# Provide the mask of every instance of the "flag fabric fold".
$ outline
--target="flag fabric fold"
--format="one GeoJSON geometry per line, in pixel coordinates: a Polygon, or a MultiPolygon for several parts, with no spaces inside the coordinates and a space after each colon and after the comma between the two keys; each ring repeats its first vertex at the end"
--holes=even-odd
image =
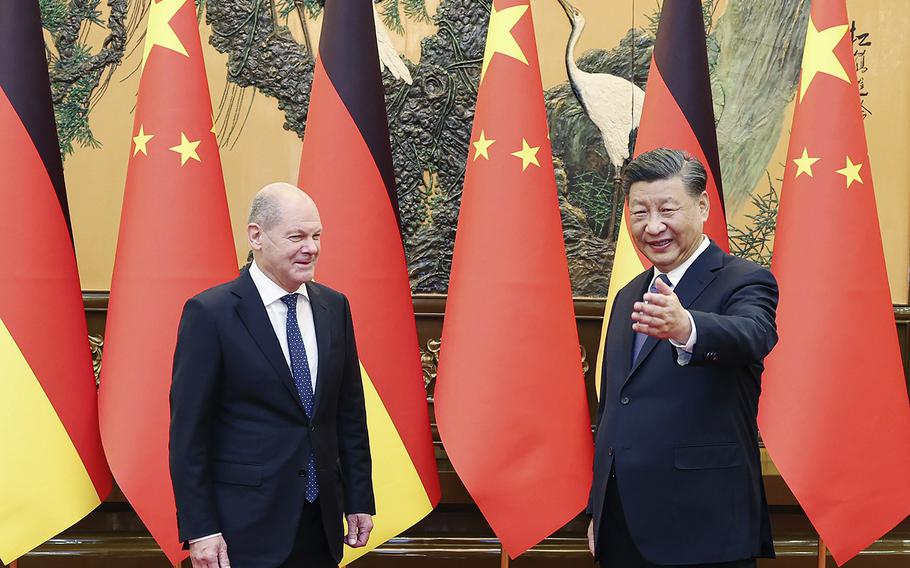
{"type": "Polygon", "coordinates": [[[759,426],[770,457],[840,566],[910,515],[910,410],[890,295],[855,70],[845,0],[813,0],[781,194],[772,267],[781,289],[777,318],[780,341],[767,360],[759,409],[759,426]]]}
{"type": "Polygon", "coordinates": [[[69,217],[60,152],[53,111],[38,2],[4,2],[0,4],[0,173],[0,204],[9,234],[15,230],[15,244],[6,248],[0,268],[0,453],[9,467],[0,467],[0,562],[9,563],[79,521],[107,497],[113,482],[103,455],[97,420],[97,398],[79,279],[69,224],[69,217]]]}
{"type": "MultiPolygon", "coordinates": [[[[710,205],[710,214],[703,231],[720,247],[728,253],[728,239],[708,63],[702,6],[698,0],[663,2],[650,66],[641,119],[636,140],[634,156],[665,146],[685,151],[698,159],[705,167],[708,177],[706,187],[710,205]]],[[[596,387],[600,393],[607,327],[614,299],[619,290],[652,264],[635,248],[629,231],[628,206],[624,206],[609,283],[596,369],[596,387]]]]}
{"type": "Polygon", "coordinates": [[[439,503],[440,492],[407,268],[398,220],[398,204],[380,66],[371,4],[356,0],[329,0],[325,7],[303,147],[298,185],[316,201],[324,227],[323,246],[316,279],[343,292],[350,300],[365,393],[373,468],[373,481],[377,512],[368,546],[358,549],[345,548],[344,565],[414,525],[439,503]]]}
{"type": "Polygon", "coordinates": [[[105,452],[118,485],[172,564],[186,557],[178,540],[175,504],[168,466],[169,390],[177,327],[184,302],[198,292],[237,276],[237,265],[217,141],[213,133],[212,112],[194,3],[188,0],[151,0],[128,166],[107,323],[104,361],[100,389],[100,423],[105,452]]]}
{"type": "Polygon", "coordinates": [[[510,556],[514,558],[553,533],[585,508],[592,476],[593,446],[545,110],[531,9],[528,0],[494,0],[491,11],[453,257],[435,393],[435,411],[441,438],[454,468],[510,556]]]}

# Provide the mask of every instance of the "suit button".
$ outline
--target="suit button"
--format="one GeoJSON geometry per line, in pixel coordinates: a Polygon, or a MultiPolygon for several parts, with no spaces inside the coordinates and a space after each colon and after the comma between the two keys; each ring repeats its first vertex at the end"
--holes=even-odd
{"type": "Polygon", "coordinates": [[[306,470],[304,469],[299,469],[297,473],[299,477],[306,477],[306,470]]]}
{"type": "Polygon", "coordinates": [[[620,399],[620,403],[623,405],[628,405],[630,401],[630,399],[628,396],[624,396],[620,399]]]}
{"type": "Polygon", "coordinates": [[[611,447],[609,447],[608,450],[608,456],[613,456],[614,453],[614,449],[611,447]]]}

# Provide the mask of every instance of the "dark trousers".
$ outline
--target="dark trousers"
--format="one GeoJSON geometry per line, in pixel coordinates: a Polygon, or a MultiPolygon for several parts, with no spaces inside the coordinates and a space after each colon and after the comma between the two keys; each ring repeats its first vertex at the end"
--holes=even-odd
{"type": "MultiPolygon", "coordinates": [[[[603,517],[598,538],[598,553],[601,568],[659,568],[664,565],[654,565],[643,558],[635,545],[627,527],[617,487],[617,482],[612,473],[609,481],[605,498],[603,517]]],[[[754,558],[730,562],[690,565],[685,565],[685,568],[755,568],[756,564],[754,558]]]]}
{"type": "Polygon", "coordinates": [[[300,523],[294,545],[289,558],[282,564],[282,568],[337,568],[337,564],[332,557],[329,549],[321,516],[321,511],[318,498],[314,503],[306,503],[303,510],[300,523]]]}

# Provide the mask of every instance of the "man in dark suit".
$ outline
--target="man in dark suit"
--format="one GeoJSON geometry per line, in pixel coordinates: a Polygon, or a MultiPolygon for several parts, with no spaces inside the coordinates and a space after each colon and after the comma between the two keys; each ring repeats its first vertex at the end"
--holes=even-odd
{"type": "Polygon", "coordinates": [[[588,535],[592,552],[604,567],[630,568],[675,565],[723,567],[753,567],[756,557],[774,557],[759,458],[756,417],[763,361],[777,341],[775,314],[778,295],[776,282],[770,272],[751,262],[728,255],[701,233],[709,211],[705,169],[695,158],[677,150],[658,149],[639,156],[625,168],[621,181],[629,207],[630,231],[639,249],[655,266],[635,278],[617,294],[610,315],[598,413],[594,473],[588,512],[593,516],[588,535]]]}
{"type": "Polygon", "coordinates": [[[320,249],[321,223],[315,204],[304,192],[289,184],[272,184],[262,189],[252,201],[247,234],[254,261],[237,279],[201,293],[186,303],[178,331],[171,394],[170,467],[176,501],[179,536],[189,547],[193,567],[335,567],[342,557],[343,540],[355,548],[367,544],[375,510],[371,476],[371,460],[361,376],[348,301],[342,294],[312,281],[320,249]],[[349,530],[345,540],[342,520],[345,512],[349,530]]]}

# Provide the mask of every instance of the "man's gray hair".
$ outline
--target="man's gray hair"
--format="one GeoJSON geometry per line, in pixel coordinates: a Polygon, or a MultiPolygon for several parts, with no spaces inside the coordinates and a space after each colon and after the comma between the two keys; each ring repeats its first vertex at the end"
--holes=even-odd
{"type": "Polygon", "coordinates": [[[254,198],[251,204],[248,220],[248,224],[257,224],[263,229],[269,229],[276,225],[281,219],[281,209],[277,195],[273,192],[265,191],[260,191],[254,198]]]}
{"type": "Polygon", "coordinates": [[[631,185],[637,182],[650,182],[680,177],[688,194],[696,198],[706,189],[707,175],[705,168],[698,159],[686,152],[679,150],[667,148],[658,148],[644,153],[631,161],[623,170],[621,177],[621,186],[624,194],[627,199],[631,185]]]}

